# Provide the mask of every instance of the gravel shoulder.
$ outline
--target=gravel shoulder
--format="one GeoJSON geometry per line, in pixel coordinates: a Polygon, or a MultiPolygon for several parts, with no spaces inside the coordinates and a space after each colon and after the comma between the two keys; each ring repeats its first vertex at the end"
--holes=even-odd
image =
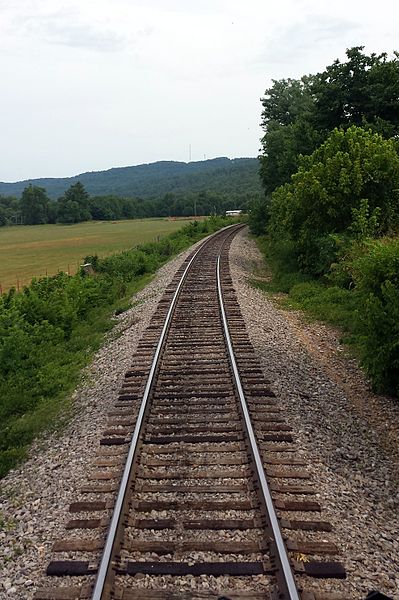
{"type": "Polygon", "coordinates": [[[396,399],[373,394],[367,381],[353,359],[348,358],[339,342],[339,331],[320,323],[307,323],[301,313],[282,311],[266,294],[250,285],[250,278],[262,267],[262,258],[255,244],[244,231],[233,240],[230,253],[232,277],[251,340],[260,357],[265,373],[287,414],[287,421],[294,427],[299,447],[307,456],[315,485],[319,491],[324,516],[333,524],[336,540],[342,551],[342,555],[348,574],[348,585],[353,599],[364,598],[370,590],[377,589],[395,599],[399,599],[399,459],[399,403],[396,399]]]}
{"type": "MultiPolygon", "coordinates": [[[[242,232],[234,239],[231,249],[232,277],[251,340],[261,359],[265,372],[287,413],[287,419],[298,435],[299,447],[308,458],[313,479],[319,490],[324,518],[332,522],[349,575],[350,600],[364,598],[370,589],[378,589],[399,600],[398,455],[399,404],[392,399],[374,395],[354,362],[346,358],[339,344],[339,333],[323,325],[306,323],[298,313],[288,313],[277,308],[267,296],[250,285],[249,281],[262,259],[254,243],[242,232]]],[[[139,341],[167,285],[190,251],[186,251],[159,270],[153,281],[135,297],[136,305],[123,314],[86,372],[85,381],[74,395],[74,414],[68,425],[61,431],[33,445],[28,460],[2,480],[0,495],[0,598],[31,599],[48,563],[53,540],[63,535],[68,505],[73,500],[74,490],[86,482],[86,467],[93,459],[101,436],[104,415],[114,402],[139,341]]]]}

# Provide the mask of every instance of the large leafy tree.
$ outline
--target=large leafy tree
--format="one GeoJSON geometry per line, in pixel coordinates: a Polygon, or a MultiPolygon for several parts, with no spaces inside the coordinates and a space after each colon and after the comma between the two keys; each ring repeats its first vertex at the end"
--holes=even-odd
{"type": "Polygon", "coordinates": [[[48,217],[48,213],[49,199],[45,189],[31,184],[25,188],[22,194],[20,205],[23,223],[29,225],[47,223],[48,217]]]}
{"type": "Polygon", "coordinates": [[[320,253],[325,251],[332,239],[330,234],[341,234],[351,227],[354,216],[363,212],[378,217],[378,234],[388,233],[396,229],[399,223],[399,159],[393,140],[386,140],[380,135],[352,125],[348,130],[335,129],[328,138],[312,155],[302,158],[300,167],[297,173],[293,175],[291,183],[280,187],[273,193],[270,211],[271,217],[270,230],[276,238],[286,237],[294,243],[301,264],[306,270],[316,272],[320,265],[320,253]]]}
{"type": "Polygon", "coordinates": [[[278,81],[273,81],[272,87],[267,90],[265,96],[262,100],[262,124],[266,134],[262,137],[263,154],[260,158],[261,167],[260,172],[266,194],[270,193],[278,186],[288,181],[292,173],[298,169],[299,154],[310,154],[317,146],[321,138],[311,122],[311,118],[314,102],[311,89],[313,78],[304,76],[301,80],[285,79],[278,81]]]}
{"type": "Polygon", "coordinates": [[[260,157],[262,181],[266,194],[270,194],[277,187],[290,181],[291,175],[297,171],[301,155],[309,155],[325,140],[333,129],[337,127],[347,128],[353,125],[363,126],[381,134],[386,138],[399,136],[399,54],[395,52],[391,59],[384,53],[379,55],[373,54],[369,56],[363,52],[363,47],[359,46],[346,50],[347,59],[344,63],[337,60],[318,75],[304,77],[299,80],[287,79],[273,82],[262,100],[262,126],[265,132],[262,142],[262,153],[260,157]]]}
{"type": "Polygon", "coordinates": [[[70,200],[61,200],[58,209],[57,218],[58,222],[63,223],[71,224],[80,222],[82,219],[79,217],[81,216],[79,204],[77,202],[70,200]]]}
{"type": "Polygon", "coordinates": [[[74,223],[89,220],[91,219],[91,215],[89,205],[89,195],[80,181],[70,187],[59,200],[58,219],[61,222],[70,223],[74,223]]]}
{"type": "Polygon", "coordinates": [[[399,58],[398,53],[394,52],[394,57],[389,61],[386,53],[366,55],[362,52],[364,47],[360,46],[347,50],[347,61],[343,63],[337,60],[314,78],[312,89],[315,99],[313,120],[316,128],[320,130],[331,131],[334,127],[356,125],[367,125],[377,130],[386,137],[391,137],[399,132],[399,58]]]}
{"type": "Polygon", "coordinates": [[[16,197],[10,196],[6,196],[0,195],[0,225],[7,225],[13,223],[21,223],[21,212],[20,201],[16,197]]]}

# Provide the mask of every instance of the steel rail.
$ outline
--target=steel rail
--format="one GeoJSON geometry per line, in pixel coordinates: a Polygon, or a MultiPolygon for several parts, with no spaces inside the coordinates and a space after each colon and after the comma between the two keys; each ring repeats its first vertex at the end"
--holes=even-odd
{"type": "MultiPolygon", "coordinates": [[[[107,536],[92,595],[92,600],[102,600],[104,589],[112,555],[114,543],[121,517],[132,466],[134,462],[146,410],[155,375],[155,373],[164,341],[181,288],[186,278],[188,272],[193,262],[197,256],[212,237],[205,240],[191,258],[182,275],[168,310],[151,366],[141,403],[135,427],[131,440],[128,454],[111,521],[107,536]]],[[[226,227],[223,231],[235,226],[226,227]]]]}
{"type": "Polygon", "coordinates": [[[278,554],[277,558],[281,566],[286,590],[278,590],[283,594],[283,598],[288,600],[300,600],[300,598],[293,575],[286,547],[284,543],[269,486],[267,482],[263,465],[248,409],[237,365],[235,358],[223,301],[220,268],[220,253],[217,260],[217,275],[218,295],[226,342],[236,385],[244,418],[245,425],[250,444],[251,453],[255,464],[257,477],[260,484],[260,488],[268,514],[272,531],[278,554]]]}

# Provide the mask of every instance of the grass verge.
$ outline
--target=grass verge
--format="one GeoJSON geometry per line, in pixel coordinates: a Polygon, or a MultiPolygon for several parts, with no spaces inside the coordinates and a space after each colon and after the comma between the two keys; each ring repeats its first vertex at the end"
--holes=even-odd
{"type": "Polygon", "coordinates": [[[357,321],[358,300],[352,291],[314,279],[309,275],[299,272],[289,248],[279,248],[274,250],[268,239],[263,236],[255,240],[265,260],[264,277],[252,281],[253,285],[272,295],[279,306],[289,310],[302,310],[309,319],[324,321],[342,329],[342,341],[356,346],[356,338],[355,334],[357,321]]]}
{"type": "Polygon", "coordinates": [[[232,221],[220,218],[214,218],[203,222],[191,224],[157,242],[152,242],[107,258],[91,257],[95,272],[95,276],[87,276],[82,272],[70,277],[65,274],[35,280],[18,295],[14,290],[0,296],[0,478],[26,457],[29,446],[34,439],[43,432],[60,427],[70,416],[72,404],[70,395],[80,381],[82,369],[89,363],[93,355],[103,342],[104,334],[113,327],[112,316],[128,308],[131,296],[146,285],[158,268],[172,257],[195,242],[232,221]]]}
{"type": "Polygon", "coordinates": [[[289,244],[285,241],[272,244],[267,238],[261,238],[257,241],[267,263],[267,277],[254,282],[257,286],[271,293],[279,292],[278,301],[285,308],[302,310],[310,318],[324,321],[339,327],[342,332],[342,342],[349,344],[351,353],[358,359],[360,365],[370,378],[374,390],[379,393],[386,393],[399,398],[399,239],[395,236],[378,239],[353,240],[344,253],[331,267],[326,277],[316,280],[307,275],[300,273],[289,244]]]}

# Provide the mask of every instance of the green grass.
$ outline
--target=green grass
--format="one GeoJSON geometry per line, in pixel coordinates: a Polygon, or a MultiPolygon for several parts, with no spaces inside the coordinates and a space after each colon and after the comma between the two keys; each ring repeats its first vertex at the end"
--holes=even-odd
{"type": "Polygon", "coordinates": [[[4,227],[0,228],[0,285],[4,291],[10,288],[29,284],[32,278],[55,274],[60,271],[75,273],[85,256],[97,254],[102,257],[147,242],[154,241],[163,236],[181,228],[184,223],[180,220],[156,219],[141,219],[124,221],[100,221],[86,222],[73,225],[45,225],[4,227]]]}
{"type": "Polygon", "coordinates": [[[279,305],[287,309],[304,311],[309,318],[324,321],[339,327],[349,335],[345,335],[345,341],[352,341],[351,335],[355,328],[355,318],[358,300],[351,290],[344,289],[313,278],[298,271],[295,261],[292,257],[289,248],[278,248],[275,252],[266,238],[257,238],[257,243],[265,259],[263,277],[253,281],[253,285],[274,296],[279,305]]]}

